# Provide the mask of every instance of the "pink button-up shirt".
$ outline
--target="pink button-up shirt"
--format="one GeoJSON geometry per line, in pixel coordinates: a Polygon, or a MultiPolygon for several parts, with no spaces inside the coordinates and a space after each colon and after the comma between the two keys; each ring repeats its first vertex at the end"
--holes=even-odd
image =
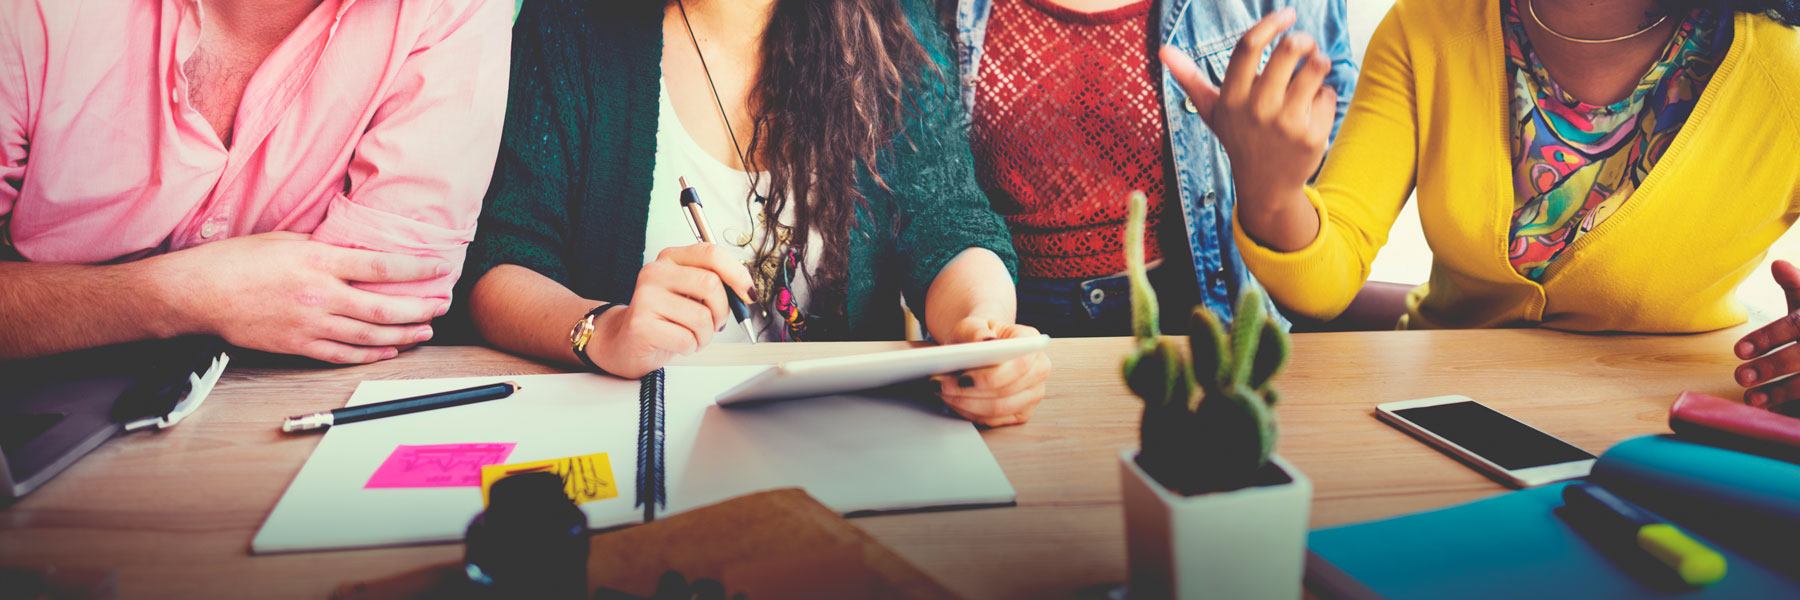
{"type": "Polygon", "coordinates": [[[497,153],[508,89],[511,0],[324,0],[267,57],[249,81],[236,116],[232,147],[226,148],[204,116],[188,104],[188,84],[182,65],[194,51],[203,26],[199,0],[0,0],[0,230],[23,258],[40,262],[99,263],[126,261],[238,236],[274,231],[311,232],[313,239],[335,245],[442,258],[457,265],[451,276],[420,282],[363,286],[389,293],[448,299],[474,229],[497,153]]]}

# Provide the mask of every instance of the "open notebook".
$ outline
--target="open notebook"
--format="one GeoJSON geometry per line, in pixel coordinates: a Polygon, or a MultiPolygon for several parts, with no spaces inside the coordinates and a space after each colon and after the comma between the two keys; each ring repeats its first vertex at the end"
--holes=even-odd
{"type": "MultiPolygon", "coordinates": [[[[645,522],[647,515],[637,499],[645,383],[591,374],[521,376],[362,382],[347,404],[351,406],[508,380],[522,386],[516,394],[500,400],[357,423],[329,430],[252,541],[252,552],[260,554],[458,541],[484,504],[478,487],[368,488],[371,477],[400,445],[513,444],[506,464],[606,453],[618,496],[582,504],[591,529],[645,522]]],[[[973,425],[916,399],[838,396],[727,408],[715,405],[715,396],[768,367],[668,367],[664,376],[662,461],[666,508],[656,507],[655,515],[678,513],[752,492],[799,486],[836,512],[851,513],[1012,503],[1015,492],[973,425]]]]}

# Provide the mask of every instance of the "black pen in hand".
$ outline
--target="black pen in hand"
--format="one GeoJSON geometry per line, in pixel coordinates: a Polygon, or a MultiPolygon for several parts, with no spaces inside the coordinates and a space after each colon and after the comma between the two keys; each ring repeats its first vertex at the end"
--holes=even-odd
{"type": "MultiPolygon", "coordinates": [[[[687,185],[685,178],[677,178],[681,188],[680,202],[688,219],[691,228],[698,241],[704,243],[715,243],[704,213],[703,206],[695,189],[687,185]]],[[[746,304],[729,285],[722,283],[731,312],[747,334],[751,343],[757,343],[757,336],[749,319],[750,313],[746,304]]]]}

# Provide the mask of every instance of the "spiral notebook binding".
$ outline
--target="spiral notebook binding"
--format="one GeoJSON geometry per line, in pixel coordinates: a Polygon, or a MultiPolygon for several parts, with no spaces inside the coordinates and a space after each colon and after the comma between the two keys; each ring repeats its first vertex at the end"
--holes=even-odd
{"type": "Polygon", "coordinates": [[[640,379],[640,413],[636,493],[636,506],[644,506],[644,522],[653,522],[657,506],[666,507],[666,492],[664,463],[665,425],[664,391],[666,378],[664,370],[659,369],[640,379]]]}
{"type": "Polygon", "coordinates": [[[653,488],[653,497],[658,507],[666,509],[667,501],[665,469],[666,440],[665,435],[665,388],[666,372],[661,368],[649,375],[654,378],[655,386],[653,417],[654,423],[652,448],[654,473],[653,488]]]}

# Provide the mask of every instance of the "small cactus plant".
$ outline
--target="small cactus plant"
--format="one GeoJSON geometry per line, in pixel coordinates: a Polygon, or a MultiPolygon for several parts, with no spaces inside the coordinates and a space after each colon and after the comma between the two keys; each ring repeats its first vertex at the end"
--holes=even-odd
{"type": "Polygon", "coordinates": [[[1123,362],[1123,373],[1129,388],[1145,402],[1138,464],[1165,487],[1185,495],[1234,489],[1257,484],[1274,448],[1277,434],[1273,408],[1279,396],[1271,381],[1287,361],[1290,349],[1287,333],[1268,315],[1260,292],[1248,287],[1237,298],[1236,317],[1229,327],[1204,306],[1194,307],[1187,353],[1177,341],[1160,336],[1157,300],[1147,278],[1144,258],[1145,196],[1140,192],[1131,193],[1124,246],[1130,283],[1135,348],[1123,362]]]}

